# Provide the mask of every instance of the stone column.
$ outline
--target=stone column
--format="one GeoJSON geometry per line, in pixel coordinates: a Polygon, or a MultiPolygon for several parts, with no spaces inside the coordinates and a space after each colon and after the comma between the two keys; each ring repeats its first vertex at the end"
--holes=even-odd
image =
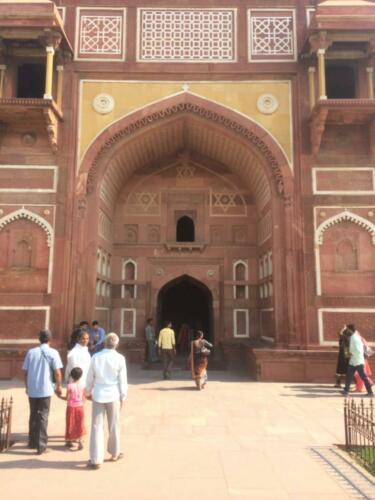
{"type": "Polygon", "coordinates": [[[48,99],[52,100],[52,96],[53,74],[53,69],[54,55],[55,51],[53,46],[51,45],[47,45],[46,48],[46,69],[45,86],[45,90],[44,99],[48,99]]]}
{"type": "Polygon", "coordinates": [[[62,105],[62,99],[63,79],[63,72],[64,68],[63,65],[57,65],[56,69],[57,71],[57,104],[60,109],[61,109],[62,105]]]}
{"type": "Polygon", "coordinates": [[[327,99],[326,90],[326,85],[325,64],[325,49],[321,48],[317,50],[318,65],[319,87],[319,99],[327,99]]]}
{"type": "Polygon", "coordinates": [[[0,98],[4,97],[3,96],[4,83],[5,77],[6,65],[2,64],[0,64],[0,98]]]}
{"type": "Polygon", "coordinates": [[[370,99],[374,99],[374,85],[373,74],[374,70],[372,66],[370,66],[366,68],[367,75],[368,89],[368,98],[370,99]]]}
{"type": "Polygon", "coordinates": [[[310,109],[311,111],[314,107],[316,102],[315,87],[315,74],[316,68],[313,66],[308,68],[309,91],[309,100],[310,109]]]}

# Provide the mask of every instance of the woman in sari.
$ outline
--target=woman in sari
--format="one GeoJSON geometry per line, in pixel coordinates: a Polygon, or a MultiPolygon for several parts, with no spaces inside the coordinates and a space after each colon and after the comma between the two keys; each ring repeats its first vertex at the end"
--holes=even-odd
{"type": "Polygon", "coordinates": [[[341,379],[345,380],[346,374],[347,373],[350,356],[349,349],[349,340],[346,329],[346,324],[340,332],[339,337],[339,349],[336,370],[336,382],[334,387],[341,388],[341,379]]]}
{"type": "Polygon", "coordinates": [[[199,330],[194,334],[194,339],[191,343],[191,350],[190,357],[192,376],[195,381],[198,391],[204,388],[207,382],[207,375],[208,357],[210,353],[210,349],[214,346],[203,338],[203,332],[199,330]]]}

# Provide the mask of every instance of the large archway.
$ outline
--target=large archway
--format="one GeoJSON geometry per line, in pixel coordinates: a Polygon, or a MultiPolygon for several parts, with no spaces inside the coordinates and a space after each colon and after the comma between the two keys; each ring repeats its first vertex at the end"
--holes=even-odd
{"type": "Polygon", "coordinates": [[[232,111],[191,95],[186,94],[168,99],[116,122],[100,135],[86,153],[81,169],[76,201],[79,216],[76,231],[80,236],[80,270],[77,274],[77,290],[88,290],[77,302],[75,318],[93,316],[92,310],[105,310],[110,324],[125,336],[142,338],[144,318],[157,315],[157,294],[164,284],[189,271],[197,263],[196,276],[212,291],[214,307],[211,329],[220,330],[219,338],[266,336],[285,344],[289,333],[299,328],[295,321],[295,303],[290,298],[296,283],[293,269],[286,274],[287,261],[293,258],[291,213],[293,209],[292,176],[284,154],[264,129],[232,111]],[[195,233],[193,242],[176,242],[176,222],[186,216],[194,221],[195,233]],[[126,281],[123,266],[129,258],[136,262],[134,279],[126,281]],[[236,278],[235,265],[240,261],[246,264],[245,278],[236,278]],[[209,176],[216,179],[214,189],[207,180],[209,176]],[[195,196],[193,203],[185,197],[189,194],[195,196]],[[104,257],[106,272],[100,263],[104,257]],[[193,171],[200,173],[194,180],[193,171]],[[290,297],[285,301],[285,290],[290,297]]]}
{"type": "Polygon", "coordinates": [[[183,275],[169,282],[160,289],[157,300],[158,320],[159,327],[161,328],[165,321],[170,320],[174,329],[177,334],[180,332],[183,325],[189,325],[189,329],[196,330],[198,329],[203,330],[206,339],[213,340],[214,333],[212,329],[212,294],[209,289],[201,282],[187,275],[183,275]]]}

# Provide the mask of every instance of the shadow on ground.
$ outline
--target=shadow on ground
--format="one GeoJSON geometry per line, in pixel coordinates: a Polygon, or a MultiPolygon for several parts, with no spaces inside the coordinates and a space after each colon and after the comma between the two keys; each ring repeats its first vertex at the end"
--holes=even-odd
{"type": "MultiPolygon", "coordinates": [[[[316,385],[312,384],[304,385],[306,384],[295,384],[291,385],[285,385],[284,388],[295,393],[289,394],[279,394],[283,397],[316,398],[335,398],[339,397],[344,399],[344,395],[342,394],[342,390],[334,387],[327,384],[316,385]]],[[[355,392],[351,392],[349,397],[360,398],[367,397],[366,392],[359,393],[355,392]]]]}

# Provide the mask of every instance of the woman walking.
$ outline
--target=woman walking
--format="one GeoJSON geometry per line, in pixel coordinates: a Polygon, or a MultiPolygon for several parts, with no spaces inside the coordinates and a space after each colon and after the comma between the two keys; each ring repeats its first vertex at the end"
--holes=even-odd
{"type": "Polygon", "coordinates": [[[192,376],[195,381],[197,389],[200,390],[204,388],[207,382],[207,376],[208,356],[210,355],[210,351],[213,347],[213,345],[203,338],[204,336],[202,331],[198,330],[194,335],[194,339],[191,343],[191,350],[190,357],[192,376]]]}
{"type": "Polygon", "coordinates": [[[336,370],[336,382],[334,387],[341,388],[341,379],[345,379],[348,368],[349,361],[350,357],[349,348],[349,339],[347,333],[347,329],[346,324],[339,334],[339,349],[336,370]]]}

